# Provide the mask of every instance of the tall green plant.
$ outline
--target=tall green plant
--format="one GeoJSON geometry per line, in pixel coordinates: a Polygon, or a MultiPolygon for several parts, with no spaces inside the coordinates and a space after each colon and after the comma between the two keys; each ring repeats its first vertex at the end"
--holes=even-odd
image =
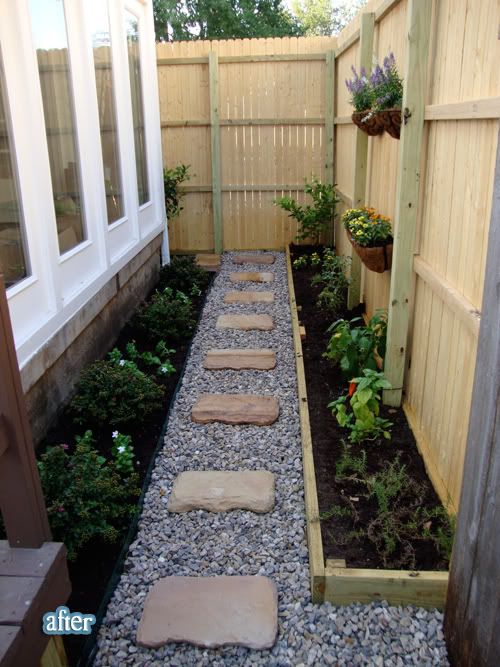
{"type": "Polygon", "coordinates": [[[172,169],[164,169],[164,190],[167,219],[171,220],[179,215],[182,210],[181,201],[184,195],[179,190],[180,183],[190,179],[189,169],[189,165],[181,164],[172,169]]]}
{"type": "Polygon", "coordinates": [[[282,197],[275,200],[273,203],[289,213],[289,217],[297,220],[299,227],[296,240],[303,241],[310,239],[315,243],[319,243],[321,232],[325,231],[333,222],[335,214],[335,206],[341,200],[335,195],[334,185],[321,183],[318,179],[313,176],[309,184],[305,178],[305,185],[304,192],[312,198],[312,205],[308,204],[303,206],[299,204],[291,197],[282,197]]]}

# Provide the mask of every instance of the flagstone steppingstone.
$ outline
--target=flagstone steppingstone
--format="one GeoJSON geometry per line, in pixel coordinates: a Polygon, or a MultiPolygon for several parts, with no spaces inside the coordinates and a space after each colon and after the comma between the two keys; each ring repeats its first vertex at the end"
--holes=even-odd
{"type": "Polygon", "coordinates": [[[255,303],[274,303],[274,293],[266,291],[228,291],[224,296],[224,303],[242,303],[246,304],[255,303]]]}
{"type": "Polygon", "coordinates": [[[252,511],[258,513],[265,513],[273,510],[275,495],[275,482],[273,472],[246,470],[244,471],[186,471],[179,474],[175,480],[168,503],[167,508],[170,512],[186,512],[200,509],[212,512],[222,512],[239,509],[252,511]]]}
{"type": "Polygon", "coordinates": [[[213,349],[208,351],[203,362],[204,369],[213,370],[221,370],[225,369],[234,370],[271,370],[275,368],[276,364],[276,354],[274,350],[261,348],[251,349],[241,349],[225,348],[223,349],[213,349]]]}
{"type": "Polygon", "coordinates": [[[231,645],[243,646],[254,649],[269,649],[275,644],[278,628],[277,588],[272,580],[263,576],[233,576],[203,577],[169,576],[156,582],[147,595],[142,616],[137,631],[137,643],[145,647],[156,648],[171,642],[183,642],[207,648],[214,648],[231,645]]]}
{"type": "Polygon", "coordinates": [[[270,315],[264,314],[236,314],[229,314],[219,315],[216,324],[216,329],[233,329],[245,331],[255,330],[266,331],[271,331],[275,326],[274,320],[270,315]]]}
{"type": "Polygon", "coordinates": [[[239,282],[249,282],[266,283],[270,283],[274,281],[274,273],[270,272],[231,272],[229,275],[230,280],[232,283],[239,282]]]}
{"type": "Polygon", "coordinates": [[[236,255],[233,259],[233,264],[252,264],[256,265],[261,264],[265,264],[269,265],[274,264],[275,260],[275,256],[271,254],[242,254],[240,255],[236,255]]]}
{"type": "Polygon", "coordinates": [[[208,271],[218,272],[221,266],[221,256],[218,254],[205,254],[196,254],[195,261],[198,266],[208,271]]]}
{"type": "Polygon", "coordinates": [[[279,401],[275,397],[252,394],[211,394],[207,393],[200,395],[196,403],[192,408],[191,417],[195,423],[204,424],[215,422],[234,425],[243,424],[248,424],[264,426],[273,424],[279,418],[279,401]]]}

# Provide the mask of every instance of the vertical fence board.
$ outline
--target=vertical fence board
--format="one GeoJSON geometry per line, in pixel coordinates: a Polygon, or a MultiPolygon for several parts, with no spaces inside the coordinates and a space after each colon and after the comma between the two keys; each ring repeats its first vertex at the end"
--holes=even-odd
{"type": "Polygon", "coordinates": [[[222,252],[222,221],[221,180],[220,129],[219,122],[219,75],[218,56],[216,52],[210,50],[209,57],[209,79],[210,101],[211,148],[212,201],[213,211],[214,237],[214,248],[216,253],[222,252]]]}

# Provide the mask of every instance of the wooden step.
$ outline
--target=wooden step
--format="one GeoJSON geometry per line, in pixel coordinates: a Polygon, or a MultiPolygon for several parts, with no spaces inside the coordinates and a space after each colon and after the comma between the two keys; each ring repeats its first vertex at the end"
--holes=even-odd
{"type": "Polygon", "coordinates": [[[214,422],[236,425],[240,424],[269,425],[275,422],[279,415],[279,404],[278,399],[274,397],[249,394],[207,394],[200,395],[192,410],[191,417],[194,422],[202,424],[214,422]]]}
{"type": "Polygon", "coordinates": [[[250,369],[257,370],[270,370],[275,368],[276,364],[276,354],[273,350],[258,348],[256,349],[215,349],[209,350],[203,362],[204,368],[211,370],[221,370],[225,369],[240,370],[250,369]]]}
{"type": "Polygon", "coordinates": [[[233,263],[238,264],[251,264],[258,265],[263,264],[270,265],[275,262],[275,256],[271,254],[243,254],[237,255],[233,258],[233,263]]]}
{"type": "Polygon", "coordinates": [[[266,291],[228,291],[224,297],[224,303],[242,303],[246,304],[251,303],[270,303],[274,302],[274,293],[266,291]]]}
{"type": "Polygon", "coordinates": [[[274,273],[270,272],[232,272],[229,277],[231,282],[248,282],[269,283],[274,281],[274,273]]]}
{"type": "Polygon", "coordinates": [[[270,512],[274,507],[275,487],[274,475],[267,471],[247,471],[186,471],[176,477],[167,507],[170,512],[186,512],[199,509],[214,512],[221,512],[239,509],[262,513],[270,512]]]}
{"type": "Polygon", "coordinates": [[[276,586],[270,578],[259,576],[235,576],[201,577],[172,576],[161,579],[154,584],[147,595],[142,616],[137,631],[137,643],[145,647],[156,648],[171,642],[184,642],[207,648],[213,648],[229,645],[239,645],[254,649],[269,649],[275,644],[278,627],[278,599],[276,586]]]}
{"type": "Polygon", "coordinates": [[[208,271],[217,272],[219,271],[221,264],[221,256],[218,254],[196,254],[195,261],[198,266],[208,271]]]}
{"type": "Polygon", "coordinates": [[[270,315],[262,314],[227,314],[218,316],[216,324],[216,329],[232,329],[246,331],[254,330],[269,331],[275,328],[275,324],[273,319],[270,315]]]}

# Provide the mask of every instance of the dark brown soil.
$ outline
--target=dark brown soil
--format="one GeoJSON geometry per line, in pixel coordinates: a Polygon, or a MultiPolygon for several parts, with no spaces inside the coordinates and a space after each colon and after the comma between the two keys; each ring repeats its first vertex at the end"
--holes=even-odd
{"type": "MultiPolygon", "coordinates": [[[[336,480],[336,464],[343,451],[342,441],[348,442],[348,430],[340,427],[328,407],[329,403],[347,391],[348,384],[334,365],[323,357],[329,338],[327,330],[333,320],[315,304],[321,287],[311,285],[311,278],[318,271],[314,268],[298,269],[293,272],[297,304],[302,307],[298,317],[307,330],[303,348],[320,514],[326,512],[335,506],[348,509],[351,515],[322,519],[321,525],[325,558],[344,558],[349,567],[385,568],[435,570],[447,568],[446,558],[441,555],[432,540],[418,538],[399,546],[391,557],[384,559],[365,533],[371,522],[374,534],[381,531],[376,522],[378,511],[375,498],[366,499],[366,487],[355,481],[336,480]],[[408,552],[414,552],[409,564],[404,565],[401,561],[408,552]]],[[[423,461],[417,449],[415,441],[402,410],[383,407],[380,415],[393,421],[392,439],[351,445],[354,454],[366,450],[369,474],[375,473],[399,456],[415,486],[413,495],[409,494],[409,505],[432,509],[441,505],[428,479],[423,461]]],[[[344,311],[340,316],[350,319],[361,313],[344,311]]],[[[305,253],[302,249],[295,246],[292,250],[293,258],[305,253]]],[[[396,503],[394,509],[403,515],[407,509],[396,503]]],[[[435,518],[433,528],[442,524],[435,518]]]]}
{"type": "MultiPolygon", "coordinates": [[[[68,563],[72,588],[72,593],[67,603],[68,608],[73,612],[78,611],[85,613],[97,614],[128,534],[124,531],[122,538],[119,542],[111,544],[100,541],[87,544],[80,553],[76,561],[68,563]]],[[[132,438],[141,485],[147,482],[146,477],[151,465],[172,399],[182,372],[190,344],[190,339],[170,345],[177,350],[170,360],[177,372],[167,378],[155,377],[156,381],[164,387],[163,407],[150,415],[143,423],[137,426],[128,426],[122,430],[132,438]]],[[[49,445],[67,443],[72,449],[76,435],[81,435],[85,429],[74,424],[67,408],[38,448],[37,455],[41,454],[49,445]]],[[[79,662],[87,637],[80,635],[69,635],[63,638],[70,666],[75,667],[79,662]]],[[[133,328],[133,320],[123,328],[114,346],[123,351],[127,342],[135,340],[139,349],[153,351],[141,337],[140,333],[133,328]]],[[[109,456],[109,434],[93,429],[96,447],[104,454],[109,456]]],[[[203,306],[205,294],[194,300],[194,316],[198,319],[203,306]]]]}

